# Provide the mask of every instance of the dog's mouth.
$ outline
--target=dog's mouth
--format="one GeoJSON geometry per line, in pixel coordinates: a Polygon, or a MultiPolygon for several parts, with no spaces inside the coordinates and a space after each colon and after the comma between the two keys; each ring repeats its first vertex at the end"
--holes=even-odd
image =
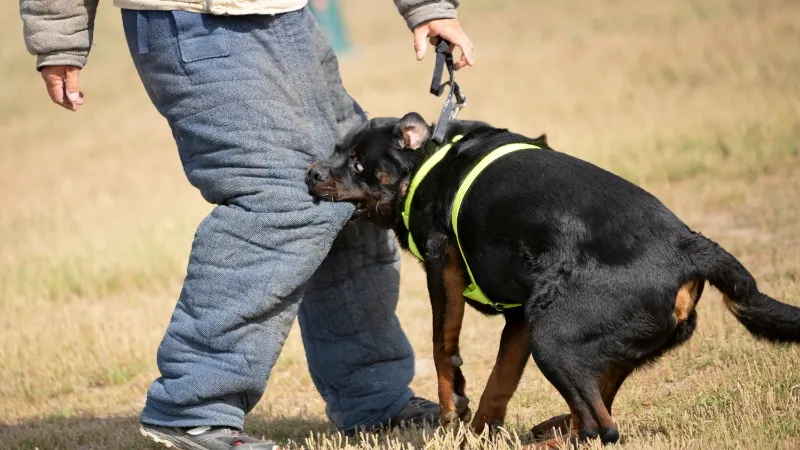
{"type": "Polygon", "coordinates": [[[351,217],[352,221],[368,221],[382,226],[389,227],[394,223],[394,219],[392,203],[383,198],[378,198],[368,195],[364,197],[349,200],[349,202],[355,206],[355,210],[351,217]]]}
{"type": "Polygon", "coordinates": [[[338,183],[332,180],[326,180],[326,182],[314,184],[310,188],[310,193],[315,197],[321,200],[332,202],[347,202],[355,206],[355,210],[352,218],[355,220],[373,220],[384,213],[386,208],[386,202],[365,191],[345,188],[338,183]]]}
{"type": "Polygon", "coordinates": [[[311,185],[309,190],[312,195],[318,198],[332,202],[350,202],[355,204],[358,200],[350,198],[342,192],[341,186],[334,180],[326,180],[312,185],[311,185]]]}
{"type": "Polygon", "coordinates": [[[366,215],[372,206],[368,203],[367,199],[359,198],[347,198],[340,193],[335,189],[319,189],[312,193],[315,197],[332,202],[347,202],[353,204],[356,209],[355,214],[360,215],[366,215]]]}

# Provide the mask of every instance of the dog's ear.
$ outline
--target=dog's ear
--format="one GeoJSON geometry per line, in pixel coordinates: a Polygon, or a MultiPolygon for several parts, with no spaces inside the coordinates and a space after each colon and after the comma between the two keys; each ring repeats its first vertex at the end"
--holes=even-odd
{"type": "Polygon", "coordinates": [[[399,120],[394,129],[394,135],[405,150],[406,149],[416,150],[420,148],[429,140],[430,136],[429,128],[422,117],[418,113],[412,112],[407,114],[399,120]]]}

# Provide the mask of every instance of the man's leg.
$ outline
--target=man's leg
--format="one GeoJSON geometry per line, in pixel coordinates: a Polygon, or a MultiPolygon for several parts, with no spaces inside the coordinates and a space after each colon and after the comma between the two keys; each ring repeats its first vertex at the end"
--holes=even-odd
{"type": "MultiPolygon", "coordinates": [[[[300,309],[299,320],[310,371],[315,384],[326,402],[328,416],[339,429],[349,431],[357,426],[374,427],[399,413],[413,395],[408,386],[414,375],[413,351],[395,314],[398,297],[400,259],[393,235],[370,224],[349,223],[335,241],[329,254],[308,285],[300,309]]],[[[318,56],[323,65],[341,135],[365,119],[363,112],[343,88],[338,71],[336,56],[322,33],[317,33],[318,56]]],[[[438,408],[432,405],[433,413],[438,413],[438,408]]]]}
{"type": "Polygon", "coordinates": [[[372,427],[378,425],[397,414],[414,395],[408,386],[413,377],[414,365],[413,352],[395,314],[398,293],[399,263],[393,242],[386,233],[373,227],[348,225],[334,242],[333,249],[308,287],[300,309],[300,323],[310,371],[317,387],[326,402],[328,416],[339,429],[349,431],[358,426],[372,427]]]}
{"type": "Polygon", "coordinates": [[[221,426],[242,428],[244,416],[261,397],[270,372],[278,356],[297,311],[306,284],[330,250],[334,239],[352,212],[352,204],[314,203],[303,181],[310,160],[328,155],[339,134],[326,77],[316,53],[315,31],[309,28],[308,12],[300,11],[273,16],[220,17],[181,12],[123,12],[123,21],[133,59],[152,101],[170,123],[187,177],[209,202],[218,205],[201,223],[195,236],[183,288],[156,359],[162,376],[151,385],[141,419],[142,423],[173,427],[221,426]]]}

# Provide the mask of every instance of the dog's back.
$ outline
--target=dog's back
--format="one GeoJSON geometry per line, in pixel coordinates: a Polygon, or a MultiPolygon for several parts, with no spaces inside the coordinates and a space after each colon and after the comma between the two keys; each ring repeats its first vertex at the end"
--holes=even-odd
{"type": "MultiPolygon", "coordinates": [[[[523,303],[534,295],[533,288],[553,272],[566,278],[601,276],[607,270],[619,272],[630,266],[647,273],[651,281],[659,277],[668,288],[676,288],[670,280],[680,276],[678,243],[692,231],[655,197],[629,182],[592,164],[548,148],[545,143],[542,149],[518,151],[498,159],[482,172],[463,201],[459,220],[462,245],[479,285],[494,298],[509,303],[523,303]]],[[[468,134],[465,143],[443,161],[441,172],[436,174],[437,195],[441,199],[449,199],[466,171],[485,154],[500,145],[513,141],[537,142],[500,130],[493,129],[468,134]]]]}

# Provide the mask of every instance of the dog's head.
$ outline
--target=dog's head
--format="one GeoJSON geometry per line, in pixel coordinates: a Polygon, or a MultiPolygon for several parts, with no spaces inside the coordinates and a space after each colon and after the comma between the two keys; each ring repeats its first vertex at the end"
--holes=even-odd
{"type": "Polygon", "coordinates": [[[350,131],[336,147],[333,155],[328,160],[312,162],[307,171],[306,182],[312,195],[331,201],[346,201],[357,205],[352,220],[365,220],[390,228],[397,219],[397,201],[406,195],[410,173],[423,157],[423,150],[430,138],[430,128],[418,113],[410,113],[400,119],[392,118],[376,118],[362,124],[350,131]]]}

